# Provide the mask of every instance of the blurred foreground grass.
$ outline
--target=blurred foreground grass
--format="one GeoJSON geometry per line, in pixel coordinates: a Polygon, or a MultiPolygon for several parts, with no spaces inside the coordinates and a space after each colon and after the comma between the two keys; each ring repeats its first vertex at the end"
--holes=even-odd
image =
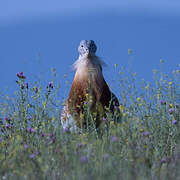
{"type": "Polygon", "coordinates": [[[62,129],[60,122],[61,107],[62,101],[59,100],[57,93],[59,88],[52,79],[45,88],[38,82],[34,82],[34,84],[28,84],[23,73],[17,73],[17,82],[19,89],[15,97],[2,96],[0,104],[0,175],[1,179],[74,179],[78,180],[93,179],[180,179],[180,70],[175,69],[171,77],[156,70],[154,72],[154,84],[143,81],[136,84],[136,73],[120,71],[116,65],[118,91],[121,103],[120,108],[123,115],[122,122],[116,125],[112,120],[107,118],[105,121],[111,125],[107,130],[106,123],[102,126],[103,136],[98,138],[96,131],[79,134],[71,133],[62,129]]]}

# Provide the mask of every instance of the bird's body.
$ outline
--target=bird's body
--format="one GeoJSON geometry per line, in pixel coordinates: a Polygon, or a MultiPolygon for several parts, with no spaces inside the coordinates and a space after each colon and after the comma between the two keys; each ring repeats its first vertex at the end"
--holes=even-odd
{"type": "Polygon", "coordinates": [[[75,75],[69,95],[68,100],[64,103],[64,107],[62,112],[61,121],[64,128],[68,128],[72,130],[79,128],[87,128],[88,125],[91,124],[89,121],[87,125],[87,118],[85,118],[85,114],[87,115],[87,108],[88,106],[88,111],[92,116],[93,121],[96,128],[101,124],[103,120],[102,120],[105,115],[106,109],[110,108],[110,111],[113,111],[114,106],[119,106],[119,103],[117,99],[114,94],[112,94],[105,80],[104,79],[102,71],[102,67],[104,63],[100,59],[100,58],[95,55],[96,50],[96,46],[93,41],[81,41],[79,48],[80,55],[78,59],[74,64],[74,68],[76,71],[75,75]],[[112,95],[115,100],[111,101],[112,99],[112,95]],[[82,50],[80,48],[84,48],[82,50]]]}

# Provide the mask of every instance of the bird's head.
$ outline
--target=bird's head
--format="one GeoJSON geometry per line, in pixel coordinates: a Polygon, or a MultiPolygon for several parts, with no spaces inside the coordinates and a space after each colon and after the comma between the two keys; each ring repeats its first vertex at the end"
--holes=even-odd
{"type": "Polygon", "coordinates": [[[80,43],[79,48],[78,46],[79,55],[82,56],[94,56],[96,52],[97,48],[95,42],[92,40],[82,40],[80,43]]]}

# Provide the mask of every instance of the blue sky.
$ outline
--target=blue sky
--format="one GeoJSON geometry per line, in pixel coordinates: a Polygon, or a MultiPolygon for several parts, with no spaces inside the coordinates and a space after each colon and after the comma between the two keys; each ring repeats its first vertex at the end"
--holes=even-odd
{"type": "Polygon", "coordinates": [[[58,74],[60,83],[63,86],[62,91],[66,91],[63,85],[63,74],[68,74],[71,82],[74,74],[71,69],[71,64],[78,58],[77,47],[81,39],[93,39],[97,43],[98,49],[97,53],[108,65],[104,70],[105,79],[109,82],[113,79],[113,69],[115,62],[120,66],[127,66],[128,62],[128,48],[133,49],[133,68],[137,73],[139,79],[143,78],[148,81],[152,81],[152,69],[159,68],[159,62],[161,58],[165,60],[164,71],[169,72],[176,68],[180,61],[179,47],[180,37],[180,3],[176,0],[171,1],[163,0],[156,1],[148,0],[130,0],[122,1],[116,0],[112,1],[94,0],[89,1],[73,0],[66,1],[62,0],[55,0],[51,1],[46,0],[30,1],[19,0],[13,1],[8,0],[0,2],[0,63],[1,69],[0,74],[1,78],[0,90],[4,90],[6,86],[11,91],[16,90],[15,76],[16,72],[23,71],[27,74],[29,81],[33,81],[34,76],[39,74],[39,72],[43,72],[43,82],[48,82],[51,77],[50,72],[51,67],[55,67],[58,74]],[[40,52],[40,58],[38,55],[40,52]]]}
{"type": "Polygon", "coordinates": [[[103,10],[108,11],[118,11],[123,12],[123,11],[128,13],[133,11],[135,12],[139,11],[143,11],[152,13],[171,13],[175,14],[175,13],[179,14],[179,10],[180,4],[178,0],[171,0],[173,1],[165,0],[155,0],[157,1],[149,0],[121,0],[122,1],[116,0],[109,1],[101,0],[93,0],[89,1],[79,0],[56,0],[50,1],[52,0],[37,0],[39,1],[33,0],[29,1],[19,0],[14,1],[10,0],[1,1],[0,12],[0,20],[5,22],[10,21],[26,20],[27,18],[32,19],[30,18],[35,18],[35,19],[47,16],[60,15],[70,16],[73,14],[83,12],[99,11],[103,10]]]}

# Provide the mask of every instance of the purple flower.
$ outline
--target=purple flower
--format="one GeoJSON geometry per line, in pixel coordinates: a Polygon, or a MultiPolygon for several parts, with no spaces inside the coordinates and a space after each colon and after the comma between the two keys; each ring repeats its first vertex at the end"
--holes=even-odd
{"type": "Polygon", "coordinates": [[[29,132],[31,131],[31,128],[26,128],[26,131],[29,132]]]}
{"type": "Polygon", "coordinates": [[[109,154],[104,154],[104,159],[108,159],[109,158],[109,154]]]}
{"type": "Polygon", "coordinates": [[[143,134],[145,136],[149,136],[149,132],[148,131],[144,131],[143,134]]]}
{"type": "Polygon", "coordinates": [[[77,146],[77,148],[80,148],[84,145],[82,143],[78,143],[77,146]]]}
{"type": "Polygon", "coordinates": [[[24,146],[23,146],[25,150],[29,147],[29,146],[25,144],[24,146]]]}
{"type": "Polygon", "coordinates": [[[42,132],[41,137],[44,137],[46,135],[43,133],[42,132]]]}
{"type": "Polygon", "coordinates": [[[16,73],[16,76],[21,79],[25,79],[26,78],[23,74],[23,72],[18,72],[20,73],[16,73]]]}
{"type": "Polygon", "coordinates": [[[34,150],[34,154],[37,155],[40,153],[36,150],[35,152],[34,150]]]}
{"type": "Polygon", "coordinates": [[[48,135],[50,138],[53,137],[53,133],[49,133],[48,135]]]}
{"type": "Polygon", "coordinates": [[[54,149],[54,153],[57,153],[58,152],[57,149],[54,149]]]}
{"type": "Polygon", "coordinates": [[[172,124],[175,125],[177,124],[177,120],[172,120],[172,124]]]}
{"type": "Polygon", "coordinates": [[[88,160],[87,156],[81,156],[80,158],[80,162],[83,164],[87,163],[88,161],[88,160]]]}
{"type": "Polygon", "coordinates": [[[9,124],[5,124],[5,126],[4,127],[8,129],[10,128],[9,124]]]}
{"type": "Polygon", "coordinates": [[[115,110],[118,110],[119,108],[119,106],[114,106],[115,110]]]}
{"type": "Polygon", "coordinates": [[[174,110],[175,109],[171,108],[169,110],[169,114],[172,114],[174,110]]]}
{"type": "Polygon", "coordinates": [[[163,105],[167,104],[166,103],[165,101],[161,100],[160,99],[160,104],[163,105]]]}
{"type": "Polygon", "coordinates": [[[119,139],[115,136],[112,136],[111,139],[112,142],[117,142],[118,140],[119,139]]]}
{"type": "Polygon", "coordinates": [[[37,151],[33,151],[35,152],[29,156],[32,160],[33,159],[38,155],[39,155],[39,152],[36,150],[37,151]]]}
{"type": "Polygon", "coordinates": [[[31,159],[34,159],[36,155],[34,153],[29,156],[31,159]]]}
{"type": "Polygon", "coordinates": [[[86,101],[85,100],[84,105],[87,105],[89,103],[86,101]]]}
{"type": "Polygon", "coordinates": [[[106,118],[104,116],[103,119],[104,123],[106,120],[106,118]]]}
{"type": "Polygon", "coordinates": [[[67,128],[63,128],[63,133],[70,133],[70,132],[69,128],[65,127],[67,128]]]}
{"type": "Polygon", "coordinates": [[[164,156],[161,160],[161,162],[162,164],[167,162],[167,158],[165,157],[164,156]]]}
{"type": "Polygon", "coordinates": [[[34,133],[35,131],[35,129],[31,128],[27,128],[26,131],[30,133],[34,133]]]}

